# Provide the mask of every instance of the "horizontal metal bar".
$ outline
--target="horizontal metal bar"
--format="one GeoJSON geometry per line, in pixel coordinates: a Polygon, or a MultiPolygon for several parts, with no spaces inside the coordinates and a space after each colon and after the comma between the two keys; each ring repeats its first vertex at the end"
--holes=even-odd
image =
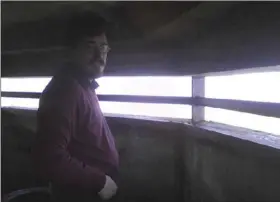
{"type": "MultiPolygon", "coordinates": [[[[155,103],[178,104],[183,104],[199,106],[205,106],[209,107],[225,109],[230,110],[255,114],[280,118],[280,103],[257,102],[251,101],[234,100],[224,99],[205,98],[199,97],[174,97],[152,96],[143,96],[121,95],[98,95],[99,100],[102,101],[125,102],[150,103],[155,103]]],[[[1,97],[8,97],[29,98],[40,98],[41,93],[19,92],[1,92],[1,97]]]]}
{"type": "Polygon", "coordinates": [[[172,97],[154,96],[140,96],[122,95],[98,95],[99,100],[102,101],[106,101],[125,102],[129,102],[148,103],[156,103],[183,104],[187,104],[191,105],[194,104],[193,99],[190,97],[172,97]]]}
{"type": "Polygon", "coordinates": [[[255,114],[266,116],[275,117],[280,118],[280,103],[257,102],[252,101],[232,100],[226,99],[222,99],[204,98],[196,97],[194,101],[195,105],[205,106],[224,109],[250,113],[255,114]]]}
{"type": "MultiPolygon", "coordinates": [[[[153,96],[142,96],[122,95],[98,95],[99,100],[102,101],[126,102],[150,103],[156,103],[183,104],[187,104],[191,105],[194,104],[192,98],[190,97],[173,97],[153,96]]],[[[1,92],[1,96],[4,97],[28,98],[40,98],[41,94],[42,93],[22,92],[1,92]]]]}
{"type": "Polygon", "coordinates": [[[1,97],[6,97],[21,98],[40,98],[41,94],[42,93],[30,92],[1,92],[1,97]]]}
{"type": "Polygon", "coordinates": [[[55,47],[51,47],[39,48],[29,49],[13,50],[4,50],[2,51],[2,55],[12,55],[24,53],[29,53],[27,52],[31,53],[33,52],[35,53],[42,52],[59,51],[67,50],[67,47],[61,46],[57,46],[55,47]]]}

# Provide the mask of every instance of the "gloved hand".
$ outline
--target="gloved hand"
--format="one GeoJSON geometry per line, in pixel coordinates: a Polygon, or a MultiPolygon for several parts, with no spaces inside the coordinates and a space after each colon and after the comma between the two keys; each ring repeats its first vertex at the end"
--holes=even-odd
{"type": "Polygon", "coordinates": [[[118,188],[116,184],[111,178],[112,177],[110,177],[106,175],[106,181],[103,189],[98,193],[101,199],[103,200],[107,200],[113,197],[116,193],[118,188]]]}

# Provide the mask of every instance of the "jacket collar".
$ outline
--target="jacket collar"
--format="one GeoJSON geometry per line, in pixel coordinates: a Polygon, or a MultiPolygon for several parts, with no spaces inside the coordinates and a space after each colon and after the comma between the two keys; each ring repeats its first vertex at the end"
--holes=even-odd
{"type": "Polygon", "coordinates": [[[66,65],[60,70],[60,74],[64,75],[68,75],[72,77],[78,81],[83,87],[87,89],[88,88],[93,89],[91,90],[96,90],[99,86],[95,79],[93,79],[87,78],[89,77],[78,68],[70,65],[66,65]]]}

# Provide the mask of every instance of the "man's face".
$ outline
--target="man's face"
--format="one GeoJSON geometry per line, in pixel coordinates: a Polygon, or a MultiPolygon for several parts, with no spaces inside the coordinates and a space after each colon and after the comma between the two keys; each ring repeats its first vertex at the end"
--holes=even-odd
{"type": "Polygon", "coordinates": [[[85,73],[91,78],[97,78],[101,77],[104,71],[107,59],[107,55],[109,50],[107,39],[105,34],[101,34],[100,36],[88,37],[83,39],[79,44],[75,52],[77,61],[85,73]]]}

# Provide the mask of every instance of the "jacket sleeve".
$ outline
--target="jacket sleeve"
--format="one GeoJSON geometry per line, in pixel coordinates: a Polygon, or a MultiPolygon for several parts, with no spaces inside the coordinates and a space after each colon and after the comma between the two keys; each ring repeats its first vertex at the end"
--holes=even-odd
{"type": "Polygon", "coordinates": [[[96,168],[92,167],[77,159],[71,156],[67,148],[75,130],[76,120],[80,96],[81,96],[80,90],[76,83],[71,82],[61,87],[57,88],[43,98],[44,96],[41,98],[43,102],[40,106],[37,115],[37,138],[35,142],[34,153],[35,166],[40,175],[51,182],[68,187],[78,188],[84,191],[97,192],[103,188],[106,179],[104,173],[96,168]]]}

